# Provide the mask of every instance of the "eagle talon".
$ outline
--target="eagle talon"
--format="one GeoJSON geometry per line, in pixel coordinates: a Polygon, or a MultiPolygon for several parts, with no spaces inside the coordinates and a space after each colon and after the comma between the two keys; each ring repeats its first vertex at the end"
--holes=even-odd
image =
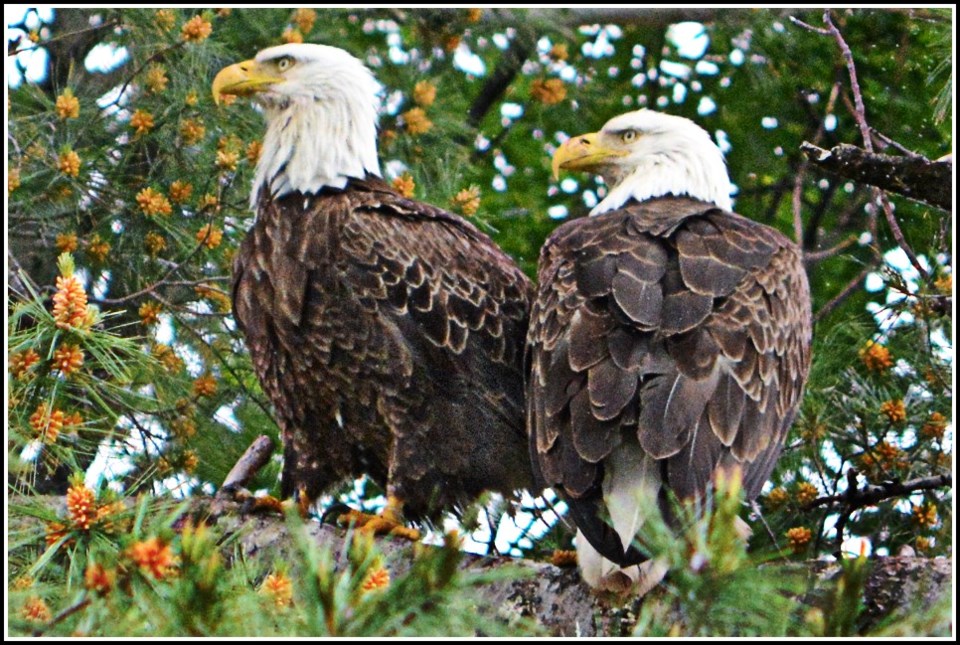
{"type": "Polygon", "coordinates": [[[404,526],[398,519],[388,516],[386,510],[383,515],[375,515],[363,513],[355,510],[351,510],[346,513],[340,514],[336,522],[342,526],[354,525],[358,531],[375,535],[389,535],[403,538],[413,541],[419,541],[422,537],[418,530],[404,526]]]}
{"type": "Polygon", "coordinates": [[[247,489],[243,487],[235,487],[231,486],[221,490],[218,494],[221,498],[234,502],[240,505],[240,512],[243,514],[263,514],[274,513],[283,515],[285,503],[274,497],[269,495],[256,497],[247,489]]]}
{"type": "Polygon", "coordinates": [[[555,549],[551,556],[550,562],[555,566],[563,568],[574,567],[578,563],[576,550],[555,549]]]}
{"type": "Polygon", "coordinates": [[[367,514],[352,509],[338,516],[337,523],[343,526],[353,524],[359,531],[373,535],[389,535],[404,538],[414,542],[421,540],[421,535],[418,530],[405,526],[402,521],[402,515],[400,511],[402,507],[402,501],[395,497],[390,495],[386,506],[379,515],[367,514]]]}
{"type": "Polygon", "coordinates": [[[290,505],[289,501],[282,501],[277,498],[270,495],[265,495],[258,497],[252,497],[245,502],[245,512],[252,514],[262,514],[273,513],[281,515],[285,515],[285,509],[290,505]]]}
{"type": "Polygon", "coordinates": [[[337,524],[344,525],[349,522],[349,519],[340,520],[352,513],[358,513],[345,504],[339,502],[331,505],[324,511],[320,519],[321,524],[337,524]]]}
{"type": "Polygon", "coordinates": [[[289,508],[295,507],[302,518],[308,518],[312,502],[309,497],[301,493],[297,498],[282,500],[271,495],[254,496],[247,488],[230,486],[221,490],[219,494],[222,498],[230,500],[240,505],[240,513],[249,515],[274,514],[284,516],[289,508]]]}

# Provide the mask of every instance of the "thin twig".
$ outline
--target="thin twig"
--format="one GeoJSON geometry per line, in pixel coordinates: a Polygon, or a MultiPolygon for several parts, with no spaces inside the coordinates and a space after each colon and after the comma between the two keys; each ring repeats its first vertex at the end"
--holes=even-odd
{"type": "Polygon", "coordinates": [[[179,270],[190,260],[205,246],[206,238],[210,233],[209,229],[207,234],[185,258],[168,270],[168,272],[159,280],[151,285],[131,294],[113,299],[101,299],[100,302],[104,304],[111,305],[121,304],[147,294],[152,294],[158,287],[166,285],[169,277],[179,270]]]}
{"type": "Polygon", "coordinates": [[[803,28],[818,34],[825,35],[830,35],[829,30],[822,28],[816,27],[808,24],[793,16],[789,16],[789,20],[795,24],[803,28]]]}
{"type": "Polygon", "coordinates": [[[31,51],[43,48],[57,41],[76,36],[89,32],[94,31],[110,29],[121,23],[121,19],[118,17],[98,25],[55,36],[37,43],[31,42],[30,46],[25,46],[19,49],[8,51],[7,57],[16,56],[24,52],[31,51]]]}
{"type": "Polygon", "coordinates": [[[944,474],[911,480],[902,483],[893,481],[887,482],[877,485],[868,485],[861,489],[857,488],[855,484],[844,492],[839,494],[820,497],[805,505],[802,510],[809,510],[821,506],[843,504],[851,506],[853,510],[873,505],[879,502],[890,498],[907,496],[914,492],[926,490],[933,490],[945,487],[952,487],[952,474],[944,474]]]}
{"type": "MultiPolygon", "coordinates": [[[[796,175],[792,200],[794,232],[795,240],[802,248],[804,238],[802,216],[802,188],[809,162],[806,158],[801,158],[801,162],[796,175]]],[[[814,143],[821,141],[825,132],[825,119],[834,112],[837,97],[839,96],[840,82],[835,82],[832,87],[825,110],[825,117],[820,119],[816,132],[813,137],[814,143]]]]}
{"type": "MultiPolygon", "coordinates": [[[[823,20],[828,27],[828,31],[835,39],[845,61],[849,76],[854,100],[854,109],[853,114],[861,133],[865,150],[870,153],[874,152],[870,127],[867,122],[864,103],[856,72],[852,52],[847,44],[838,28],[833,24],[831,11],[827,8],[824,12],[823,20]]],[[[879,200],[892,234],[900,247],[907,255],[911,263],[921,276],[925,279],[929,277],[927,272],[920,263],[916,255],[908,244],[896,219],[889,201],[884,193],[876,193],[879,200]]]]}
{"type": "Polygon", "coordinates": [[[909,157],[923,157],[916,152],[911,150],[898,142],[887,136],[871,126],[871,131],[872,135],[879,139],[884,143],[896,149],[903,154],[909,157]]]}
{"type": "Polygon", "coordinates": [[[191,325],[184,323],[178,316],[177,323],[183,323],[181,329],[189,333],[197,340],[205,345],[219,362],[222,368],[224,369],[233,377],[245,396],[249,397],[266,415],[267,418],[273,421],[276,427],[276,420],[271,411],[271,406],[260,396],[255,392],[250,390],[247,386],[245,380],[241,378],[234,366],[227,362],[222,353],[191,325]]]}
{"type": "Polygon", "coordinates": [[[113,105],[119,105],[119,102],[129,86],[132,82],[148,65],[164,56],[170,52],[185,45],[187,41],[181,40],[161,50],[148,57],[125,81],[117,93],[117,99],[109,105],[104,107],[104,109],[113,105]]]}
{"type": "MultiPolygon", "coordinates": [[[[232,279],[232,276],[227,275],[225,276],[213,276],[202,278],[195,280],[169,281],[165,283],[169,286],[195,286],[205,284],[209,282],[220,281],[228,281],[232,279]]],[[[214,289],[223,293],[227,293],[227,292],[211,287],[211,289],[214,289]]]]}
{"type": "Polygon", "coordinates": [[[836,245],[828,249],[814,252],[805,252],[803,256],[804,262],[811,263],[815,263],[827,258],[837,255],[854,244],[858,241],[858,235],[852,234],[836,245]]]}
{"type": "Polygon", "coordinates": [[[167,311],[174,312],[178,312],[191,316],[211,318],[226,318],[232,314],[228,312],[219,312],[215,311],[205,312],[194,310],[185,305],[176,304],[162,297],[155,292],[151,294],[153,298],[163,306],[167,311]]]}
{"type": "Polygon", "coordinates": [[[794,238],[795,242],[802,247],[803,243],[802,201],[802,190],[808,164],[805,160],[801,162],[795,177],[792,198],[794,238]]]}
{"type": "Polygon", "coordinates": [[[750,500],[750,504],[751,510],[756,514],[771,540],[772,543],[777,550],[777,551],[782,553],[782,549],[779,545],[777,538],[774,532],[767,522],[758,503],[754,500],[750,500]]]}
{"type": "Polygon", "coordinates": [[[929,274],[919,261],[915,253],[907,242],[903,233],[897,221],[888,197],[885,192],[879,189],[874,189],[875,195],[879,201],[889,227],[895,239],[900,247],[908,257],[912,265],[925,280],[929,278],[929,274]]]}
{"type": "Polygon", "coordinates": [[[873,152],[873,148],[870,133],[870,128],[866,120],[865,107],[857,76],[852,53],[839,30],[833,23],[831,9],[825,9],[823,19],[827,27],[827,33],[833,36],[840,49],[848,71],[856,109],[854,115],[861,132],[865,147],[869,152],[873,152]]]}
{"type": "Polygon", "coordinates": [[[847,298],[856,291],[861,282],[872,272],[878,269],[876,264],[871,264],[866,267],[852,280],[833,298],[819,309],[814,316],[814,322],[816,323],[838,306],[847,298]]]}
{"type": "Polygon", "coordinates": [[[44,632],[48,630],[68,617],[88,606],[92,601],[88,595],[81,600],[73,605],[64,609],[43,626],[34,630],[31,636],[38,637],[42,636],[44,632]]]}

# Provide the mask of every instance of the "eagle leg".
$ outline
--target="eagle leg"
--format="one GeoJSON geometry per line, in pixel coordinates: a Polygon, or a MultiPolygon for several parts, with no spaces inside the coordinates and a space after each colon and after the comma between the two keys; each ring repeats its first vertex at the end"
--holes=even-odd
{"type": "Polygon", "coordinates": [[[418,541],[421,537],[420,531],[403,525],[402,516],[403,500],[392,494],[388,495],[387,504],[381,513],[377,515],[368,514],[353,510],[338,516],[338,523],[342,525],[354,524],[360,532],[368,532],[374,535],[382,535],[386,534],[405,538],[411,541],[418,541]]]}
{"type": "Polygon", "coordinates": [[[295,507],[301,518],[305,519],[310,516],[310,511],[315,500],[307,494],[305,488],[301,486],[296,496],[291,499],[282,500],[271,495],[254,496],[250,491],[243,487],[231,488],[223,493],[229,496],[234,502],[240,503],[242,512],[246,514],[266,514],[273,513],[284,516],[289,508],[295,507]]]}

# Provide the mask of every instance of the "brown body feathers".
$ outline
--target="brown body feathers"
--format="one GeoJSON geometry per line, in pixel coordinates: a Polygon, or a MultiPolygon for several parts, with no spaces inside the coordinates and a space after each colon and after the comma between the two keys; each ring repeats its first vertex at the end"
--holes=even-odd
{"type": "Polygon", "coordinates": [[[285,449],[282,485],[284,496],[302,490],[312,499],[342,479],[366,474],[403,500],[411,517],[429,517],[467,502],[486,489],[506,491],[532,486],[524,423],[523,347],[532,290],[529,280],[489,238],[460,217],[405,198],[379,178],[351,179],[344,189],[325,188],[314,196],[293,192],[275,200],[261,195],[257,219],[235,260],[233,296],[235,317],[247,340],[257,375],[276,409],[285,449]]]}
{"type": "Polygon", "coordinates": [[[668,516],[667,489],[681,499],[702,495],[717,470],[740,468],[747,498],[755,497],[770,474],[798,408],[810,361],[810,306],[807,282],[798,248],[779,232],[703,201],[667,196],[641,202],[631,201],[619,209],[566,223],[553,233],[541,252],[538,295],[531,313],[528,347],[530,366],[528,412],[531,457],[543,483],[561,490],[581,531],[601,554],[622,566],[646,559],[634,549],[624,550],[620,539],[601,517],[605,461],[621,444],[639,445],[641,453],[654,460],[661,485],[660,510],[668,516]]]}

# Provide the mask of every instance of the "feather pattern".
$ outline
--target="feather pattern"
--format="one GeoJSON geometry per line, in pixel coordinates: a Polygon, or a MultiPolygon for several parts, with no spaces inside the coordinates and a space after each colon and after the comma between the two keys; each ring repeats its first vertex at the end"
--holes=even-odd
{"type": "Polygon", "coordinates": [[[639,524],[627,508],[610,509],[613,492],[604,479],[613,467],[621,479],[630,467],[622,456],[635,453],[639,479],[648,482],[653,471],[660,473],[661,483],[682,498],[702,496],[718,470],[741,469],[747,497],[755,497],[769,475],[799,405],[809,365],[811,331],[809,293],[799,249],[779,232],[703,201],[686,197],[664,196],[640,202],[630,201],[616,209],[561,225],[541,250],[538,288],[528,333],[528,411],[531,454],[545,485],[557,487],[570,504],[581,532],[602,557],[625,566],[643,560],[611,538],[603,516],[619,514],[628,534],[639,524]]]}
{"type": "Polygon", "coordinates": [[[532,486],[531,466],[526,456],[524,420],[523,347],[532,287],[522,271],[486,236],[459,216],[404,198],[376,176],[351,181],[342,189],[325,189],[314,195],[292,193],[280,199],[260,195],[258,218],[238,252],[234,265],[233,306],[263,388],[275,407],[285,448],[282,488],[286,496],[302,487],[312,499],[341,479],[366,474],[397,493],[411,517],[427,517],[468,501],[487,488],[506,492],[532,486]]]}

